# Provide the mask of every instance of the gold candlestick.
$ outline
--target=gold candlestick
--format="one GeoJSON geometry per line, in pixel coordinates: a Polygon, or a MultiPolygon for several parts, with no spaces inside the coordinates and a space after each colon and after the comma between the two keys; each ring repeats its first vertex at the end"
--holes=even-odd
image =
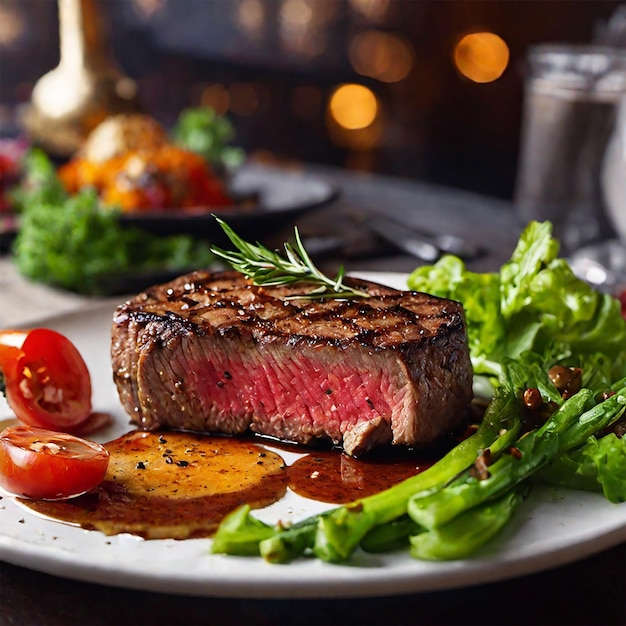
{"type": "Polygon", "coordinates": [[[26,109],[22,121],[34,143],[59,156],[69,156],[79,148],[90,131],[107,117],[114,114],[136,110],[136,85],[134,81],[120,72],[108,58],[101,19],[94,0],[58,0],[60,37],[60,61],[57,67],[40,78],[33,89],[30,106],[26,109]]]}

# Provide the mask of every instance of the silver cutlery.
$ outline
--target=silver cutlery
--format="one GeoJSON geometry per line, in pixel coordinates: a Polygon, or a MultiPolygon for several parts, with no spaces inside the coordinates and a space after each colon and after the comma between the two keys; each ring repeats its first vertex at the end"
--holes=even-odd
{"type": "Polygon", "coordinates": [[[479,256],[483,252],[479,246],[473,244],[458,236],[449,234],[430,234],[416,231],[409,227],[384,217],[376,216],[367,220],[365,224],[370,230],[403,251],[426,262],[433,262],[439,259],[443,254],[452,254],[466,260],[470,260],[479,256]]]}

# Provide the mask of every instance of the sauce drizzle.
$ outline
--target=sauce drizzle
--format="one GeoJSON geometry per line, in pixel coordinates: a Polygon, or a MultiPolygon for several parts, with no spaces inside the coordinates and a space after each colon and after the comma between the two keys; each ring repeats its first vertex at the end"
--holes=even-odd
{"type": "MultiPolygon", "coordinates": [[[[175,431],[159,432],[133,431],[105,445],[111,455],[107,474],[103,483],[91,493],[66,501],[44,501],[19,499],[23,505],[43,515],[111,535],[129,532],[147,539],[209,537],[227,514],[244,504],[260,508],[278,501],[286,494],[288,488],[303,497],[332,504],[344,504],[382,491],[428,468],[437,457],[422,455],[411,449],[381,451],[359,460],[335,450],[314,450],[300,457],[287,468],[280,454],[252,440],[175,431]]],[[[272,447],[291,451],[303,449],[272,442],[272,447]]]]}
{"type": "Polygon", "coordinates": [[[254,508],[265,506],[282,498],[286,492],[288,480],[283,459],[279,455],[251,442],[179,432],[157,433],[133,431],[105,445],[112,456],[104,482],[91,493],[66,501],[43,501],[20,499],[21,503],[43,515],[73,523],[87,529],[96,529],[108,535],[130,533],[149,539],[169,538],[180,539],[211,536],[226,514],[245,503],[254,508]]]}

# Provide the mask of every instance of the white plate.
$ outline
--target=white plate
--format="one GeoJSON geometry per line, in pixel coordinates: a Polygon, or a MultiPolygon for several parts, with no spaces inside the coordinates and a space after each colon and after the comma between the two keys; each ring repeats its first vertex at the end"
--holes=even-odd
{"type": "MultiPolygon", "coordinates": [[[[311,559],[303,559],[288,565],[270,565],[259,559],[209,554],[210,539],[146,541],[128,534],[111,537],[39,517],[5,497],[0,502],[0,558],[11,563],[56,575],[98,583],[147,590],[206,596],[281,598],[369,596],[450,588],[506,579],[573,561],[617,544],[626,538],[626,504],[614,505],[595,494],[536,487],[500,537],[473,558],[461,561],[436,563],[413,560],[407,554],[369,555],[359,552],[349,564],[333,565],[311,559]]],[[[69,336],[77,345],[87,361],[94,382],[94,406],[96,410],[109,411],[116,417],[116,424],[101,439],[110,439],[130,429],[127,418],[120,407],[112,381],[109,357],[109,334],[112,306],[100,306],[92,311],[54,319],[45,324],[69,336]]],[[[291,516],[304,516],[318,510],[320,505],[294,497],[280,502],[259,513],[267,520],[291,516]]],[[[358,275],[401,287],[405,285],[406,275],[370,273],[358,275]]],[[[11,416],[6,404],[0,404],[0,419],[11,416]]]]}

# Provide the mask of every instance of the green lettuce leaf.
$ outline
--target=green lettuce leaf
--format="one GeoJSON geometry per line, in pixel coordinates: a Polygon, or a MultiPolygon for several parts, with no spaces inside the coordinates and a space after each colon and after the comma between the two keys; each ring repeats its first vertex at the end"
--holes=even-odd
{"type": "Polygon", "coordinates": [[[489,376],[495,386],[504,357],[516,358],[527,351],[552,358],[553,363],[583,367],[588,378],[594,377],[597,384],[626,376],[626,322],[623,318],[619,301],[608,294],[599,293],[575,275],[566,261],[558,257],[559,243],[552,236],[551,223],[531,222],[523,232],[511,257],[497,273],[476,274],[468,271],[460,259],[446,256],[433,266],[418,267],[408,278],[409,288],[460,301],[464,305],[468,327],[468,342],[475,374],[489,376]]]}
{"type": "Polygon", "coordinates": [[[98,295],[107,292],[111,284],[121,277],[157,270],[173,270],[206,267],[215,259],[207,244],[186,235],[159,236],[150,234],[137,228],[124,227],[119,220],[117,211],[101,207],[94,189],[86,189],[56,203],[43,203],[29,202],[22,214],[20,229],[13,246],[15,264],[21,274],[36,281],[43,281],[61,288],[81,293],[98,295]]]}
{"type": "Polygon", "coordinates": [[[584,446],[573,450],[557,459],[550,465],[542,470],[536,475],[535,480],[567,487],[573,489],[602,492],[607,499],[613,503],[626,502],[626,439],[617,437],[613,432],[600,438],[590,437],[584,446]]]}

